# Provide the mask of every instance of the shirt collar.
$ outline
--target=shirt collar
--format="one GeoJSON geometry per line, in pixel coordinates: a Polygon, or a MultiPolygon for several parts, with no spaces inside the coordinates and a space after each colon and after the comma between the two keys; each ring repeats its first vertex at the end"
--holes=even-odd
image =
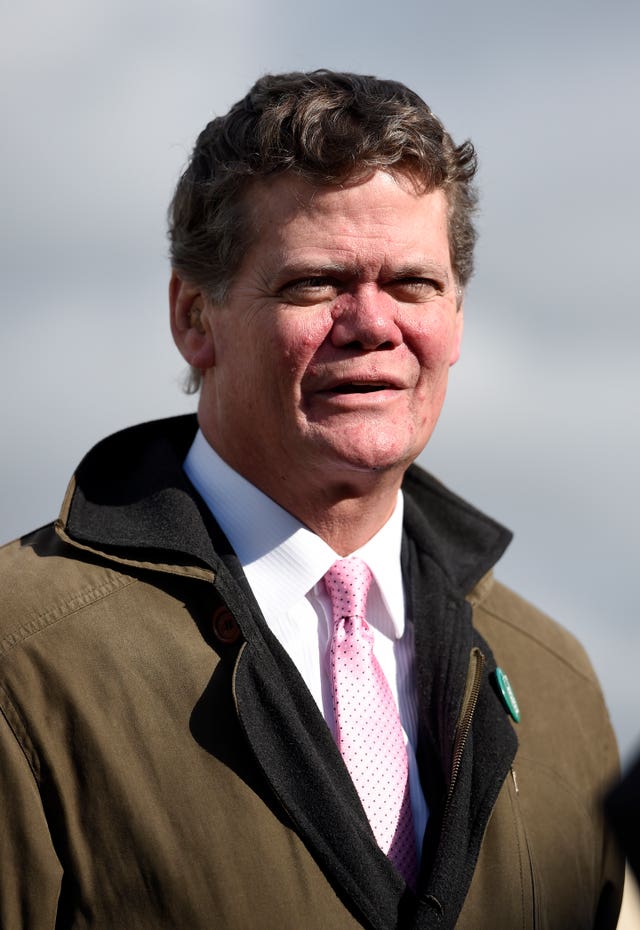
{"type": "MultiPolygon", "coordinates": [[[[267,620],[271,614],[286,610],[313,588],[339,556],[323,540],[224,462],[199,430],[184,462],[184,470],[220,525],[237,555],[256,598],[267,620]]],[[[403,513],[403,499],[400,491],[396,506],[391,517],[375,536],[353,554],[362,558],[370,568],[390,618],[395,636],[399,638],[404,632],[404,599],[400,561],[403,513]]]]}

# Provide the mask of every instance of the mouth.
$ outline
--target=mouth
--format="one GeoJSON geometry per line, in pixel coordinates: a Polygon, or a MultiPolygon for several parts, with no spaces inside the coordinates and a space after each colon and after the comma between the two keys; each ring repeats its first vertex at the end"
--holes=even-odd
{"type": "Polygon", "coordinates": [[[331,393],[343,395],[356,394],[368,394],[387,390],[391,388],[391,385],[387,383],[373,383],[348,382],[336,385],[328,390],[327,393],[331,393]]]}

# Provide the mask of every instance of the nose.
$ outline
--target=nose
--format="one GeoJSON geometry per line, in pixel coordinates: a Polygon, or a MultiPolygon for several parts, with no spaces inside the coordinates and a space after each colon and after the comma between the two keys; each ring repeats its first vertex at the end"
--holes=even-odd
{"type": "Polygon", "coordinates": [[[402,333],[397,321],[395,303],[389,295],[375,291],[367,291],[342,295],[342,299],[334,307],[334,320],[331,332],[331,341],[336,347],[366,350],[392,349],[403,342],[402,333]]]}

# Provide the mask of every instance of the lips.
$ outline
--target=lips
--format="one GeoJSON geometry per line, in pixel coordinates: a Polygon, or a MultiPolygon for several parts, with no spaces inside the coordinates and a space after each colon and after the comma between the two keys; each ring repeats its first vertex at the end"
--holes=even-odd
{"type": "Polygon", "coordinates": [[[396,391],[403,390],[407,386],[406,381],[391,373],[373,372],[318,373],[307,379],[303,387],[305,393],[317,394],[346,395],[371,394],[387,391],[396,391]]]}
{"type": "Polygon", "coordinates": [[[339,394],[364,394],[377,392],[394,388],[393,386],[387,383],[350,382],[346,382],[337,385],[330,389],[323,391],[339,394]]]}

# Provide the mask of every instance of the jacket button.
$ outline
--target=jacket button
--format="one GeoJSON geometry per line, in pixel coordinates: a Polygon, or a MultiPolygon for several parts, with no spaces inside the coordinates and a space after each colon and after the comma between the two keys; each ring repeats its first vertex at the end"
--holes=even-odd
{"type": "Polygon", "coordinates": [[[214,612],[212,618],[212,625],[214,634],[220,642],[227,644],[231,644],[237,641],[241,634],[241,631],[234,616],[226,606],[220,606],[214,612]]]}

